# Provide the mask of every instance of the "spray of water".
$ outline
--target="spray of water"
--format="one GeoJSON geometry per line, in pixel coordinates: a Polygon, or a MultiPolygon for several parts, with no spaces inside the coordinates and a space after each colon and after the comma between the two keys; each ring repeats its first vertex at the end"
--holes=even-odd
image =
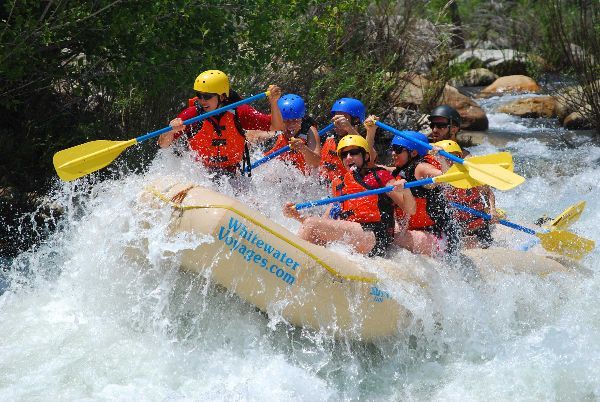
{"type": "MultiPolygon", "coordinates": [[[[69,183],[57,183],[49,198],[64,209],[56,231],[46,242],[12,260],[7,289],[0,297],[0,400],[138,399],[279,400],[364,399],[385,400],[596,399],[600,393],[600,338],[600,309],[595,301],[600,284],[594,275],[599,262],[598,251],[591,254],[581,264],[593,274],[555,274],[544,278],[500,273],[491,280],[481,280],[462,264],[435,265],[423,277],[428,286],[383,279],[387,291],[411,312],[411,325],[396,336],[369,344],[331,337],[321,332],[289,326],[275,307],[265,314],[210,281],[210,268],[201,276],[180,271],[180,252],[215,240],[208,236],[188,234],[169,236],[170,209],[149,207],[141,201],[149,183],[168,175],[172,181],[194,182],[233,196],[294,231],[299,225],[283,216],[281,206],[286,200],[297,202],[324,197],[326,189],[276,160],[254,171],[252,185],[240,192],[225,183],[216,183],[186,154],[177,157],[171,150],[161,151],[145,173],[127,175],[120,179],[98,182],[92,177],[69,183]]],[[[600,219],[597,177],[600,148],[591,146],[568,150],[535,140],[516,140],[507,145],[515,157],[517,172],[529,178],[525,184],[510,192],[497,193],[498,205],[507,210],[512,220],[530,222],[543,213],[554,214],[582,198],[589,203],[584,216],[571,230],[600,242],[595,223],[600,219]]],[[[390,257],[398,269],[420,263],[406,251],[399,251],[390,257]]],[[[331,248],[371,268],[373,264],[338,244],[331,248]]],[[[499,150],[487,142],[471,150],[477,155],[499,150]]],[[[529,238],[516,232],[510,237],[515,246],[529,238]]]]}

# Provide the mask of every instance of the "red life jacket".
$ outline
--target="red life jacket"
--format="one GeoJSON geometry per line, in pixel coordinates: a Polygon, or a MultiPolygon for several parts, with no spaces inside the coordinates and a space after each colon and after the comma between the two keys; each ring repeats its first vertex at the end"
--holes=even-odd
{"type": "MultiPolygon", "coordinates": [[[[393,222],[393,201],[385,194],[373,195],[342,201],[341,208],[340,218],[349,221],[361,223],[371,223],[382,222],[389,228],[390,226],[393,235],[394,220],[393,222]]],[[[368,186],[364,181],[362,176],[357,172],[348,172],[342,177],[335,178],[332,183],[333,196],[338,196],[356,193],[376,188],[385,187],[385,183],[382,183],[376,172],[383,169],[377,168],[372,169],[368,169],[367,174],[372,173],[374,176],[379,186],[375,187],[368,186]]]]}
{"type": "MultiPolygon", "coordinates": [[[[309,173],[309,169],[307,168],[305,159],[302,153],[293,150],[289,150],[289,151],[282,154],[277,157],[277,158],[287,162],[290,162],[299,169],[302,173],[306,175],[309,173]]],[[[271,149],[264,153],[265,157],[280,149],[284,147],[289,145],[289,141],[283,134],[279,134],[274,145],[271,149]]],[[[301,140],[306,144],[306,140],[305,142],[302,138],[301,140]]]]}
{"type": "MultiPolygon", "coordinates": [[[[484,211],[487,207],[484,196],[478,188],[474,187],[469,189],[452,188],[447,190],[446,197],[448,201],[458,203],[479,211],[484,211]]],[[[463,233],[467,235],[488,224],[485,220],[467,212],[456,209],[453,215],[463,230],[463,233]]]]}
{"type": "Polygon", "coordinates": [[[337,153],[337,145],[335,137],[331,136],[326,139],[321,150],[320,175],[332,182],[336,178],[343,176],[347,171],[337,153]]]}
{"type": "Polygon", "coordinates": [[[198,157],[207,167],[218,168],[223,168],[227,170],[231,170],[240,164],[248,152],[248,150],[244,132],[235,114],[235,110],[231,110],[220,115],[211,117],[203,121],[202,125],[195,135],[189,141],[190,148],[197,153],[198,157]]]}

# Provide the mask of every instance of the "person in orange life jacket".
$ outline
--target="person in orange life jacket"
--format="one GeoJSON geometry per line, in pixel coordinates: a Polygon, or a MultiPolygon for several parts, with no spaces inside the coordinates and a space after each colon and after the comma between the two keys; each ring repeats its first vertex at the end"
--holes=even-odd
{"type": "MultiPolygon", "coordinates": [[[[484,185],[467,189],[462,189],[449,186],[445,188],[445,196],[449,201],[465,205],[473,209],[486,212],[492,216],[492,220],[486,220],[478,217],[467,212],[456,209],[454,211],[454,216],[461,228],[463,244],[465,248],[488,248],[493,241],[491,230],[491,223],[497,223],[499,219],[499,215],[495,207],[495,197],[492,189],[488,186],[484,185]]],[[[432,144],[458,157],[463,158],[463,153],[461,148],[455,141],[449,140],[445,140],[432,144]]],[[[452,166],[453,162],[441,155],[437,155],[442,167],[444,173],[452,166]]]]}
{"type": "Polygon", "coordinates": [[[199,160],[211,171],[233,177],[240,171],[244,171],[245,165],[249,165],[249,153],[245,137],[245,130],[280,130],[284,129],[283,119],[277,103],[281,95],[281,89],[274,85],[269,86],[269,98],[272,114],[268,115],[260,113],[247,104],[206,119],[187,127],[183,125],[183,121],[206,112],[212,111],[240,100],[239,95],[230,89],[229,80],[226,74],[218,70],[209,70],[200,74],[196,79],[194,85],[196,97],[191,100],[189,107],[183,110],[170,124],[173,129],[159,137],[158,143],[161,148],[167,147],[183,133],[187,134],[189,148],[196,152],[199,160]]]}
{"type": "MultiPolygon", "coordinates": [[[[330,132],[321,149],[320,170],[320,176],[330,182],[336,178],[344,175],[346,171],[337,153],[337,140],[347,135],[360,135],[357,130],[358,126],[365,120],[366,111],[362,102],[353,98],[342,98],[335,101],[331,109],[332,121],[334,124],[334,130],[330,132]]],[[[374,157],[370,159],[374,161],[374,157]]]]}
{"type": "MultiPolygon", "coordinates": [[[[405,232],[400,231],[394,240],[396,244],[413,252],[433,256],[438,256],[444,253],[452,254],[458,251],[460,236],[460,229],[455,221],[440,184],[410,188],[416,201],[416,213],[409,217],[401,210],[396,209],[396,217],[400,228],[405,228],[405,232]]],[[[402,178],[410,182],[436,176],[442,174],[441,170],[429,163],[424,158],[429,149],[400,136],[395,136],[392,142],[392,154],[395,170],[391,173],[397,178],[402,178]]],[[[421,133],[408,131],[407,134],[422,142],[427,142],[427,137],[421,133]]]]}
{"type": "Polygon", "coordinates": [[[320,161],[320,155],[321,147],[319,135],[313,119],[306,115],[306,109],[304,101],[300,96],[293,94],[286,94],[279,99],[278,105],[282,115],[285,127],[282,133],[278,135],[275,145],[271,149],[264,154],[266,156],[288,145],[290,146],[291,150],[279,156],[279,159],[290,162],[306,175],[314,168],[318,168],[320,161]]]}
{"type": "Polygon", "coordinates": [[[366,139],[358,135],[347,135],[340,140],[337,148],[338,156],[343,162],[346,173],[332,182],[334,196],[350,194],[391,185],[395,187],[391,192],[344,201],[341,205],[340,220],[329,218],[329,208],[323,217],[304,217],[295,208],[293,202],[284,205],[284,215],[302,222],[298,235],[302,238],[315,244],[323,245],[339,241],[350,244],[357,252],[371,256],[384,256],[393,239],[395,222],[393,216],[395,203],[409,214],[413,214],[415,207],[414,200],[409,190],[403,188],[404,180],[397,180],[385,169],[369,167],[369,147],[366,139]]]}

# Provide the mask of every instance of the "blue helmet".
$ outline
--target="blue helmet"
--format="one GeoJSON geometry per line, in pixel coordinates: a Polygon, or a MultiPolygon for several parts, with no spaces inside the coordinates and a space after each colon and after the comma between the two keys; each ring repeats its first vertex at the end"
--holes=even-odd
{"type": "MultiPolygon", "coordinates": [[[[402,146],[410,150],[416,150],[419,155],[423,156],[427,154],[429,149],[422,145],[414,142],[410,140],[399,135],[395,135],[392,141],[392,145],[402,146]]],[[[413,131],[402,131],[402,133],[408,136],[424,143],[428,145],[428,139],[426,135],[422,133],[413,131]]]]}
{"type": "Polygon", "coordinates": [[[305,104],[303,100],[300,96],[293,94],[287,94],[278,99],[278,105],[280,109],[282,116],[284,120],[299,119],[305,117],[305,104]]]}
{"type": "Polygon", "coordinates": [[[331,109],[331,113],[332,115],[337,112],[341,112],[349,114],[350,116],[358,118],[362,123],[365,119],[366,111],[365,107],[362,102],[356,99],[352,98],[343,98],[336,100],[331,109]]]}

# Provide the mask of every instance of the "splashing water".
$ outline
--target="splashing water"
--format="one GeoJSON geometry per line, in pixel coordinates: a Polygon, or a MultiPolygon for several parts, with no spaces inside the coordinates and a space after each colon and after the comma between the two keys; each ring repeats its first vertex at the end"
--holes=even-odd
{"type": "MultiPolygon", "coordinates": [[[[466,280],[459,267],[442,269],[428,277],[428,290],[406,283],[385,283],[391,295],[413,313],[413,325],[398,336],[369,344],[334,339],[322,333],[288,326],[282,317],[265,315],[202,276],[180,271],[179,252],[214,240],[208,236],[183,235],[168,237],[169,208],[146,210],[139,201],[147,185],[166,174],[176,180],[199,183],[233,196],[234,190],[226,183],[213,183],[195,163],[168,150],[161,151],[144,175],[128,175],[117,181],[95,182],[93,178],[57,185],[50,197],[65,210],[57,231],[44,243],[12,260],[6,276],[7,288],[0,297],[0,400],[232,400],[515,400],[592,400],[600,398],[600,309],[597,299],[600,283],[595,274],[600,260],[596,250],[581,263],[593,274],[554,275],[544,278],[521,275],[501,275],[492,283],[466,280]]],[[[514,138],[506,147],[515,157],[515,170],[529,180],[509,193],[496,192],[498,206],[508,211],[511,220],[530,223],[543,214],[555,215],[574,202],[587,200],[587,209],[571,231],[600,242],[595,223],[600,219],[600,199],[598,195],[599,147],[589,145],[569,150],[534,136],[537,129],[508,126],[491,116],[492,131],[509,131],[514,138]]],[[[235,197],[295,232],[299,224],[282,216],[281,207],[286,200],[297,202],[324,197],[327,190],[275,160],[254,171],[251,185],[235,197]]],[[[418,261],[401,250],[391,257],[398,267],[418,261]]],[[[470,150],[476,155],[500,151],[486,142],[470,150]]],[[[514,243],[529,241],[529,236],[514,232],[514,243]]],[[[348,253],[343,247],[333,247],[337,252],[348,253]]]]}

